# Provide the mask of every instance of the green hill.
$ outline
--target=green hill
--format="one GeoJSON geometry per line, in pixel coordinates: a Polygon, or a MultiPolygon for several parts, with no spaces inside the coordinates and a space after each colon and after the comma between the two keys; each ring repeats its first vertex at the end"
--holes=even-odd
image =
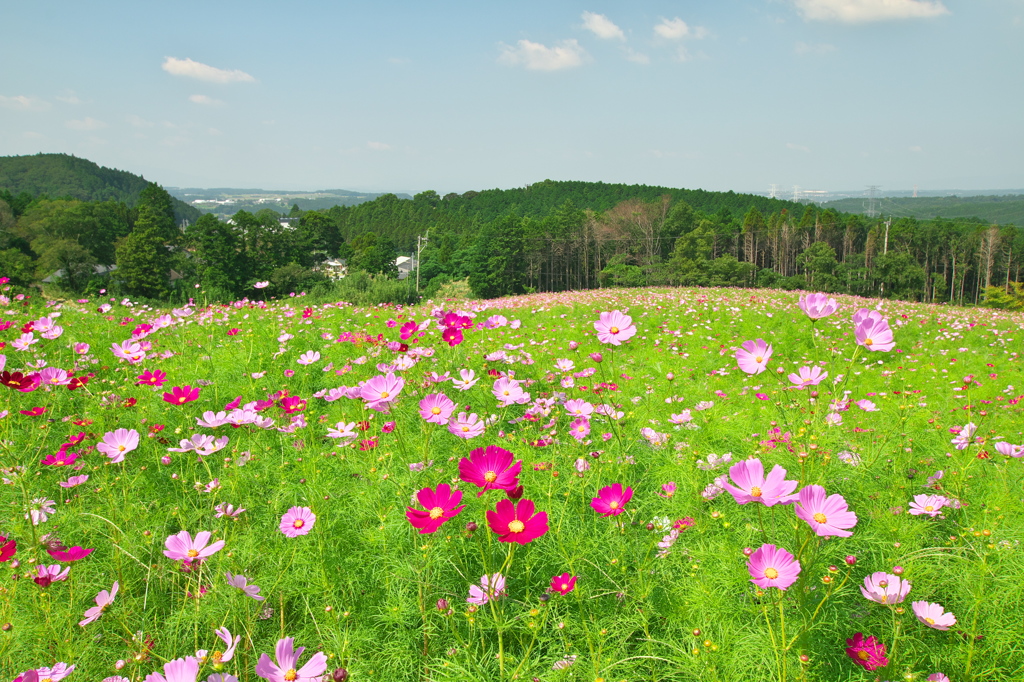
{"type": "MultiPolygon", "coordinates": [[[[64,154],[38,154],[31,156],[18,156],[0,157],[0,190],[7,190],[15,196],[24,192],[34,197],[45,194],[51,198],[69,198],[85,201],[119,201],[134,207],[141,192],[150,183],[143,177],[124,171],[102,167],[88,160],[64,154]]],[[[173,205],[176,220],[196,221],[201,214],[199,210],[174,198],[173,205]]]]}
{"type": "MultiPolygon", "coordinates": [[[[1000,196],[983,196],[961,197],[957,196],[937,197],[883,197],[879,199],[879,209],[882,216],[905,217],[920,219],[942,218],[947,219],[976,219],[981,222],[991,224],[1007,224],[1024,225],[1024,195],[1002,195],[1000,196]]],[[[832,208],[841,212],[860,213],[864,211],[865,200],[861,198],[848,198],[824,203],[822,208],[832,208]]]]}

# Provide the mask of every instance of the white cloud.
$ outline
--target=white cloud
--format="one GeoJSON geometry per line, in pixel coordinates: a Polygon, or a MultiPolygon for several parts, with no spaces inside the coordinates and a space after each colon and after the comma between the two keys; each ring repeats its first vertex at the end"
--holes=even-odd
{"type": "Polygon", "coordinates": [[[835,21],[845,23],[864,23],[876,21],[936,17],[951,13],[940,0],[793,0],[795,6],[805,20],[835,21]]]}
{"type": "Polygon", "coordinates": [[[910,148],[909,146],[909,151],[915,153],[919,153],[923,152],[923,148],[920,146],[911,146],[910,148]]]}
{"type": "Polygon", "coordinates": [[[205,95],[196,94],[189,96],[189,101],[197,104],[211,106],[219,106],[225,104],[220,100],[215,99],[205,95]]]}
{"type": "Polygon", "coordinates": [[[562,41],[552,47],[548,47],[542,44],[523,39],[518,41],[515,47],[501,44],[502,53],[499,57],[499,62],[512,66],[523,65],[526,69],[550,71],[581,66],[587,55],[586,51],[573,39],[562,41]]]}
{"type": "Polygon", "coordinates": [[[622,30],[604,15],[585,11],[582,13],[583,27],[603,39],[612,39],[625,40],[625,36],[622,30]]]}
{"type": "Polygon", "coordinates": [[[385,143],[373,141],[368,141],[366,145],[367,148],[372,150],[379,151],[386,151],[392,149],[391,145],[385,143]]]}
{"type": "Polygon", "coordinates": [[[138,128],[149,127],[153,127],[154,123],[134,114],[126,116],[125,120],[131,125],[138,128]]]}
{"type": "Polygon", "coordinates": [[[61,102],[74,105],[80,104],[81,100],[76,96],[72,92],[67,95],[63,96],[57,96],[56,99],[61,102]]]}
{"type": "Polygon", "coordinates": [[[810,44],[802,42],[797,42],[794,48],[795,53],[798,55],[808,55],[821,56],[836,51],[837,48],[833,45],[829,44],[810,44]]]}
{"type": "Polygon", "coordinates": [[[214,83],[249,82],[255,82],[256,78],[240,70],[225,70],[194,61],[189,58],[183,60],[172,57],[166,57],[162,69],[173,75],[183,76],[214,83]]]}
{"type": "Polygon", "coordinates": [[[45,135],[32,131],[27,131],[22,133],[22,137],[26,139],[33,140],[38,140],[45,139],[45,135]]]}
{"type": "Polygon", "coordinates": [[[0,95],[0,107],[17,110],[28,111],[43,111],[50,107],[49,103],[37,97],[21,95],[9,97],[0,95]]]}
{"type": "Polygon", "coordinates": [[[87,116],[86,118],[79,120],[72,120],[66,121],[65,125],[68,129],[83,131],[89,131],[98,130],[106,127],[105,123],[87,116]]]}
{"type": "Polygon", "coordinates": [[[211,127],[207,131],[208,134],[212,136],[219,136],[223,134],[222,131],[216,128],[211,127]]]}
{"type": "Polygon", "coordinates": [[[792,143],[786,143],[786,147],[791,150],[807,153],[811,152],[809,148],[805,146],[792,143]]]}
{"type": "Polygon", "coordinates": [[[649,64],[650,60],[649,56],[645,54],[636,51],[631,48],[626,48],[626,60],[639,64],[649,64]]]}
{"type": "Polygon", "coordinates": [[[659,36],[666,39],[677,40],[690,36],[690,27],[681,19],[677,17],[670,20],[662,18],[660,23],[654,27],[654,32],[659,36]]]}

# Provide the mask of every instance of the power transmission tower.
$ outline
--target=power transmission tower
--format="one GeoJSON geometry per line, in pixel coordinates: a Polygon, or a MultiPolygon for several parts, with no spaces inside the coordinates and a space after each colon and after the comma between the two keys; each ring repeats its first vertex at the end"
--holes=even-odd
{"type": "Polygon", "coordinates": [[[794,184],[793,191],[793,195],[792,202],[800,202],[800,187],[795,185],[794,184]]]}
{"type": "Polygon", "coordinates": [[[868,187],[868,199],[865,205],[865,213],[868,217],[873,218],[878,217],[879,213],[880,213],[877,206],[878,202],[878,193],[880,186],[872,185],[868,187]]]}
{"type": "Polygon", "coordinates": [[[777,198],[777,185],[773,183],[774,184],[770,184],[770,189],[769,198],[773,199],[777,198]]]}

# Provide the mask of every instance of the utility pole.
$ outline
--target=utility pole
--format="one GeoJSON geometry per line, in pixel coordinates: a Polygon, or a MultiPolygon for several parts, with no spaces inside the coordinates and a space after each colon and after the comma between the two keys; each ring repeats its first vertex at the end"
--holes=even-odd
{"type": "Polygon", "coordinates": [[[416,290],[419,291],[420,287],[420,254],[422,249],[422,245],[428,243],[429,233],[429,228],[425,237],[417,236],[417,254],[415,266],[416,272],[416,290]]]}
{"type": "MultiPolygon", "coordinates": [[[[884,241],[883,248],[883,254],[887,254],[887,248],[888,242],[889,230],[892,222],[891,215],[884,223],[886,228],[884,241]]],[[[884,290],[885,284],[884,279],[881,284],[880,291],[880,297],[884,296],[884,290]]]]}

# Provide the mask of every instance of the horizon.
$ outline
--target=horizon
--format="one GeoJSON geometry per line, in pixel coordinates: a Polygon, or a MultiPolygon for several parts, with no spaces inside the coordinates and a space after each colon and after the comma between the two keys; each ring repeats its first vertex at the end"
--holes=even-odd
{"type": "Polygon", "coordinates": [[[368,193],[454,192],[523,186],[551,178],[765,194],[775,185],[780,199],[792,196],[793,188],[849,193],[873,186],[906,188],[889,192],[1006,191],[1024,186],[1024,142],[1016,112],[1024,108],[1024,93],[1010,85],[1024,75],[1024,4],[933,0],[738,0],[711,4],[649,0],[627,7],[612,3],[522,2],[507,7],[450,1],[425,5],[399,2],[356,7],[306,1],[283,11],[271,4],[185,2],[169,6],[140,6],[120,0],[87,7],[42,2],[11,7],[7,13],[8,37],[0,49],[11,69],[0,86],[0,154],[68,153],[179,188],[275,188],[279,192],[312,192],[312,186],[368,193]]]}

